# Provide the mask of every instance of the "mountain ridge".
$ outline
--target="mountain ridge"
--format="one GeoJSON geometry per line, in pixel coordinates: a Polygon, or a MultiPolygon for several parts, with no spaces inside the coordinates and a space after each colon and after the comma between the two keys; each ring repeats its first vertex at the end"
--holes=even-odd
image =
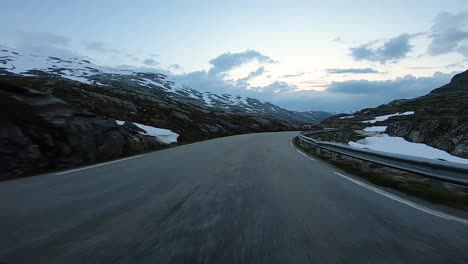
{"type": "Polygon", "coordinates": [[[86,84],[99,86],[103,88],[108,88],[124,86],[134,89],[144,90],[145,88],[154,89],[166,94],[176,100],[184,101],[196,104],[202,107],[213,108],[211,107],[221,108],[234,113],[244,113],[265,115],[269,115],[292,122],[296,125],[310,123],[317,123],[324,118],[332,115],[324,111],[315,111],[301,112],[284,109],[271,103],[248,97],[226,94],[219,94],[208,92],[204,92],[193,89],[181,84],[166,74],[155,72],[140,72],[133,70],[115,69],[96,65],[85,59],[75,58],[66,58],[64,59],[52,56],[36,55],[18,52],[0,45],[0,70],[5,74],[19,74],[25,76],[51,76],[60,77],[86,84]]]}

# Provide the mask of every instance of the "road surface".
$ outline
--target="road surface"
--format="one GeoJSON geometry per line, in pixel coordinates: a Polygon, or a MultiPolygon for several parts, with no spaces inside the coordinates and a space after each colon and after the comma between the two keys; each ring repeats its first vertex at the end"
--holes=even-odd
{"type": "Polygon", "coordinates": [[[233,136],[165,150],[102,165],[0,183],[0,263],[468,263],[468,225],[405,203],[352,181],[332,166],[318,160],[313,160],[297,152],[289,143],[295,132],[233,136]]]}

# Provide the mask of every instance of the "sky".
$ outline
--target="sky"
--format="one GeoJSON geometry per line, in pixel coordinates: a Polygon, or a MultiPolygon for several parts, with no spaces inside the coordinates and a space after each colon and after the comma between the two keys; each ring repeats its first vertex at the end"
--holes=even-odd
{"type": "Polygon", "coordinates": [[[58,56],[80,56],[88,58],[98,65],[164,72],[188,86],[199,90],[247,96],[271,102],[288,109],[303,111],[322,110],[334,112],[353,111],[389,102],[396,99],[420,96],[450,81],[453,75],[468,69],[468,5],[466,0],[386,1],[333,1],[273,1],[208,1],[106,0],[95,1],[15,0],[2,3],[0,44],[29,52],[58,56]]]}

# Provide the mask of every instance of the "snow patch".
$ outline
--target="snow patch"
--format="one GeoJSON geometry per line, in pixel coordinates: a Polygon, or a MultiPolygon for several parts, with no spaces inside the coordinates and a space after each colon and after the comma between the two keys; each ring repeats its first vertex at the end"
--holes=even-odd
{"type": "Polygon", "coordinates": [[[353,147],[361,148],[365,148],[373,150],[397,154],[407,155],[414,156],[431,159],[441,159],[453,162],[468,164],[468,159],[458,158],[460,157],[453,156],[446,152],[421,143],[415,143],[407,141],[403,138],[399,137],[391,137],[386,134],[381,134],[383,135],[372,137],[367,137],[363,139],[356,142],[349,142],[348,144],[353,147]]]}
{"type": "MultiPolygon", "coordinates": [[[[165,144],[169,144],[177,142],[178,134],[168,129],[159,128],[145,125],[137,123],[131,122],[134,124],[138,127],[146,131],[146,133],[140,132],[141,134],[155,137],[158,141],[165,144]]],[[[123,125],[126,121],[116,120],[117,124],[119,125],[123,125]]]]}
{"type": "Polygon", "coordinates": [[[351,116],[345,116],[338,118],[341,119],[350,119],[356,117],[353,115],[351,116]]]}
{"type": "Polygon", "coordinates": [[[204,103],[208,106],[212,106],[212,101],[210,97],[209,96],[210,94],[206,92],[203,93],[203,97],[204,103]]]}
{"type": "Polygon", "coordinates": [[[376,117],[372,120],[362,121],[362,123],[374,123],[382,121],[386,121],[389,118],[395,116],[399,116],[412,115],[416,112],[412,111],[407,111],[407,112],[391,114],[389,115],[378,116],[376,117]]]}
{"type": "Polygon", "coordinates": [[[371,126],[373,127],[369,127],[362,129],[366,132],[385,132],[385,131],[387,127],[388,126],[371,126]]]}

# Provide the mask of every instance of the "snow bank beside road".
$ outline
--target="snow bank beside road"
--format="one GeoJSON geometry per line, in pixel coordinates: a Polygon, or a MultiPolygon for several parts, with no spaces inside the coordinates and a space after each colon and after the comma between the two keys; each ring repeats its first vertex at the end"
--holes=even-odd
{"type": "Polygon", "coordinates": [[[353,147],[361,148],[365,148],[373,150],[391,153],[400,154],[432,159],[441,159],[453,162],[468,164],[468,159],[458,158],[460,157],[453,156],[446,152],[421,143],[415,143],[407,141],[403,138],[399,137],[391,137],[385,134],[379,136],[371,137],[367,137],[364,139],[357,142],[349,142],[348,144],[353,147]]]}
{"type": "MultiPolygon", "coordinates": [[[[137,123],[131,122],[132,123],[141,129],[145,130],[146,132],[147,133],[139,132],[145,135],[152,136],[162,143],[167,144],[176,143],[178,136],[180,135],[167,129],[158,128],[141,124],[137,123]]],[[[119,125],[123,125],[126,121],[116,120],[117,124],[119,125]]]]}

